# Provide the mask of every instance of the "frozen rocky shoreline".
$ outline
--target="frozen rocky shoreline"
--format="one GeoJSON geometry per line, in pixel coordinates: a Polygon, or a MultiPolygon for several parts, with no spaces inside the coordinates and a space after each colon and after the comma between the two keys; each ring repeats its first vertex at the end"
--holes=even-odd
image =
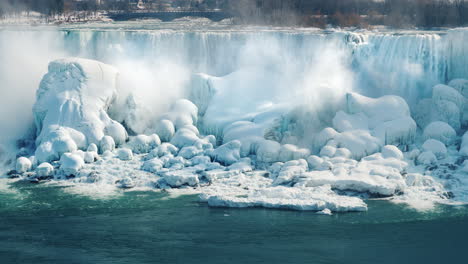
{"type": "Polygon", "coordinates": [[[33,110],[36,133],[33,144],[21,150],[14,169],[7,176],[37,183],[44,181],[66,181],[73,184],[129,189],[145,188],[171,190],[185,189],[200,194],[200,199],[215,207],[259,207],[319,211],[323,213],[367,210],[366,198],[384,198],[412,205],[468,201],[468,131],[468,80],[457,79],[434,87],[431,98],[422,99],[411,109],[402,97],[390,95],[372,98],[349,91],[338,94],[324,103],[332,105],[333,113],[306,112],[307,106],[283,100],[266,103],[262,97],[237,101],[231,90],[235,87],[240,94],[243,90],[235,85],[237,79],[255,78],[241,71],[222,77],[214,77],[203,74],[194,75],[188,98],[174,101],[168,112],[153,119],[141,130],[137,124],[145,109],[130,95],[123,99],[119,89],[119,69],[96,61],[74,58],[69,58],[51,62],[38,90],[33,110]],[[305,124],[321,128],[315,132],[304,130],[305,124]]]}

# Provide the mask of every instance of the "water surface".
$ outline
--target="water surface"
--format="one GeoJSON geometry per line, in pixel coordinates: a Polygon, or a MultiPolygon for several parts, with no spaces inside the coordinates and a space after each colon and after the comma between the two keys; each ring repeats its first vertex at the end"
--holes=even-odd
{"type": "Polygon", "coordinates": [[[103,199],[93,199],[65,192],[62,187],[14,183],[12,191],[0,192],[0,263],[463,263],[466,259],[464,251],[468,244],[468,208],[440,206],[431,211],[419,212],[405,206],[393,204],[386,201],[368,201],[369,212],[336,214],[332,216],[319,215],[312,212],[260,209],[238,209],[210,208],[205,204],[198,202],[197,196],[185,196],[169,199],[167,194],[151,192],[128,192],[118,197],[103,199]]]}

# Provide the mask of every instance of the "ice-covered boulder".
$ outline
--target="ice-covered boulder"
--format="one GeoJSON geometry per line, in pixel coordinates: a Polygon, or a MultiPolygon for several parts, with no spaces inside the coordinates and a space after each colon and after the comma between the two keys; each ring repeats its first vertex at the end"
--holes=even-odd
{"type": "Polygon", "coordinates": [[[32,169],[32,164],[31,160],[25,157],[19,157],[16,161],[16,171],[19,173],[23,173],[27,172],[32,169]]]}
{"type": "Polygon", "coordinates": [[[138,154],[147,153],[161,144],[161,140],[157,134],[154,134],[150,135],[138,135],[130,138],[129,143],[128,141],[127,145],[134,153],[138,154]]]}
{"type": "Polygon", "coordinates": [[[365,114],[361,112],[354,114],[349,114],[345,112],[341,111],[338,111],[332,121],[333,122],[333,126],[337,131],[342,132],[352,130],[368,130],[369,128],[369,119],[365,114]]]}
{"type": "Polygon", "coordinates": [[[115,143],[112,137],[108,136],[104,136],[100,141],[99,143],[100,149],[100,153],[104,153],[107,151],[113,151],[115,148],[115,143]]]}
{"type": "Polygon", "coordinates": [[[133,154],[131,149],[125,148],[121,148],[117,150],[117,155],[119,159],[125,161],[132,160],[133,158],[133,154]]]}
{"type": "Polygon", "coordinates": [[[338,146],[347,149],[352,153],[352,158],[359,159],[363,157],[374,153],[379,152],[382,145],[381,141],[377,138],[372,136],[369,131],[363,130],[357,130],[353,131],[349,131],[342,133],[335,139],[338,143],[338,146]]]}
{"type": "Polygon", "coordinates": [[[85,164],[83,158],[76,154],[66,153],[60,157],[60,169],[63,175],[68,176],[74,175],[76,176],[85,164]]]}
{"type": "Polygon", "coordinates": [[[407,145],[414,141],[416,134],[417,126],[415,122],[412,118],[408,116],[385,122],[377,126],[373,131],[373,135],[379,138],[383,144],[397,145],[402,146],[407,145]]]}
{"type": "Polygon", "coordinates": [[[447,123],[456,130],[460,129],[461,125],[461,122],[464,106],[466,103],[466,99],[455,89],[449,86],[440,84],[433,87],[433,91],[432,98],[433,105],[431,107],[431,121],[442,121],[447,123]]]}
{"type": "Polygon", "coordinates": [[[434,102],[441,101],[443,100],[452,102],[460,109],[462,109],[464,102],[465,104],[465,99],[462,94],[459,93],[456,89],[446,85],[440,84],[433,86],[432,99],[434,102]]]}
{"type": "Polygon", "coordinates": [[[189,129],[184,128],[186,129],[181,129],[176,132],[174,136],[171,140],[170,143],[179,148],[182,148],[188,146],[192,146],[196,144],[199,140],[199,138],[195,132],[189,129]]]}
{"type": "Polygon", "coordinates": [[[200,154],[202,151],[202,150],[198,148],[193,146],[188,146],[190,147],[184,147],[179,151],[178,156],[180,156],[186,159],[191,159],[196,156],[200,154]]]}
{"type": "Polygon", "coordinates": [[[455,89],[462,95],[466,98],[468,98],[468,80],[464,79],[453,79],[455,80],[451,80],[448,85],[449,86],[455,89]]]}
{"type": "Polygon", "coordinates": [[[429,165],[433,164],[437,162],[437,158],[435,154],[430,151],[426,151],[422,153],[417,157],[417,163],[420,164],[425,165],[429,165]]]}
{"type": "Polygon", "coordinates": [[[54,171],[54,167],[49,163],[44,162],[46,163],[41,163],[36,169],[36,175],[39,177],[48,177],[53,176],[54,171]]]}
{"type": "Polygon", "coordinates": [[[231,165],[238,161],[240,158],[240,150],[241,144],[238,140],[233,140],[219,147],[212,152],[211,155],[214,161],[220,162],[222,164],[227,165],[231,165]]]}
{"type": "Polygon", "coordinates": [[[423,129],[432,121],[431,114],[433,106],[433,102],[432,99],[426,98],[421,100],[420,100],[416,105],[412,107],[413,113],[412,111],[412,116],[420,128],[423,129]]]}
{"type": "Polygon", "coordinates": [[[422,149],[425,151],[429,151],[433,153],[438,159],[442,159],[446,157],[447,153],[447,149],[445,145],[441,142],[437,140],[433,139],[427,139],[422,146],[422,149]]]}
{"type": "Polygon", "coordinates": [[[141,169],[148,172],[155,173],[162,169],[164,165],[164,162],[161,160],[157,158],[153,158],[144,162],[141,169]]]}
{"type": "Polygon", "coordinates": [[[430,123],[424,130],[424,131],[423,135],[424,139],[434,139],[442,142],[447,145],[453,144],[456,138],[456,132],[451,126],[444,122],[438,121],[437,121],[430,123]]]}
{"type": "Polygon", "coordinates": [[[463,135],[460,147],[460,152],[459,150],[460,155],[464,156],[468,156],[468,131],[463,135]]]}
{"type": "Polygon", "coordinates": [[[468,98],[468,80],[464,79],[455,79],[451,81],[447,84],[451,87],[455,88],[465,99],[465,101],[464,106],[460,109],[461,113],[461,122],[463,126],[467,126],[468,124],[468,106],[467,102],[468,98]]]}
{"type": "Polygon", "coordinates": [[[175,127],[171,120],[163,119],[158,121],[157,122],[155,125],[155,130],[156,134],[158,134],[162,142],[170,142],[175,133],[175,127]]]}
{"type": "Polygon", "coordinates": [[[93,143],[89,145],[87,149],[88,152],[93,152],[98,153],[98,148],[96,144],[93,143]]]}
{"type": "Polygon", "coordinates": [[[124,128],[108,116],[107,111],[116,97],[116,84],[119,73],[113,67],[96,61],[74,58],[69,58],[51,62],[48,69],[48,73],[44,76],[36,95],[36,101],[33,108],[34,118],[37,131],[36,145],[38,146],[39,162],[56,160],[65,152],[73,151],[77,148],[84,148],[91,143],[98,143],[106,135],[113,136],[120,144],[126,136],[126,132],[124,128]]]}
{"type": "Polygon", "coordinates": [[[255,152],[257,157],[257,161],[266,163],[270,163],[277,162],[279,158],[279,154],[280,152],[281,146],[278,142],[270,140],[261,140],[261,141],[257,143],[257,147],[255,152]]]}
{"type": "Polygon", "coordinates": [[[408,106],[405,100],[398,96],[394,96],[390,95],[377,98],[371,98],[360,95],[356,93],[348,93],[346,97],[347,107],[347,113],[352,114],[364,113],[369,119],[369,124],[370,128],[375,127],[377,123],[384,122],[394,120],[396,119],[410,116],[410,111],[408,106]]]}
{"type": "Polygon", "coordinates": [[[403,159],[403,154],[396,146],[392,145],[387,145],[383,147],[381,153],[382,153],[382,157],[386,158],[390,158],[403,159]]]}

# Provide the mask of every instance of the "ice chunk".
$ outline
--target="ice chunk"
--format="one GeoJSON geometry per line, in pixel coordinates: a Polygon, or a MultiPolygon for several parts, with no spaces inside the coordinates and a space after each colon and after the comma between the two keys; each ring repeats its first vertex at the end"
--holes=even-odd
{"type": "Polygon", "coordinates": [[[133,158],[133,154],[131,149],[125,148],[121,148],[117,150],[117,155],[119,159],[125,161],[132,160],[133,158]]]}
{"type": "Polygon", "coordinates": [[[16,171],[19,173],[24,173],[30,171],[32,167],[32,163],[29,158],[23,157],[19,157],[16,161],[16,171]]]}
{"type": "Polygon", "coordinates": [[[240,159],[240,150],[241,144],[238,140],[233,140],[219,147],[212,152],[211,155],[214,161],[220,162],[221,164],[228,165],[234,164],[236,162],[240,159]]]}
{"type": "Polygon", "coordinates": [[[446,100],[438,100],[433,103],[431,110],[431,121],[442,121],[447,123],[453,128],[457,130],[461,128],[461,115],[460,108],[453,102],[446,100]]]}
{"type": "Polygon", "coordinates": [[[425,151],[429,151],[433,153],[438,159],[442,159],[446,157],[447,153],[447,150],[445,145],[441,142],[437,140],[433,139],[427,139],[422,146],[422,149],[425,151]]]}
{"type": "Polygon", "coordinates": [[[46,163],[41,163],[36,169],[36,175],[39,177],[46,177],[53,176],[54,171],[54,167],[49,163],[45,162],[46,163]]]}
{"type": "Polygon", "coordinates": [[[424,139],[434,139],[442,142],[447,145],[453,144],[456,138],[456,132],[451,126],[444,122],[438,121],[437,121],[430,123],[424,130],[424,131],[423,135],[424,139]]]}

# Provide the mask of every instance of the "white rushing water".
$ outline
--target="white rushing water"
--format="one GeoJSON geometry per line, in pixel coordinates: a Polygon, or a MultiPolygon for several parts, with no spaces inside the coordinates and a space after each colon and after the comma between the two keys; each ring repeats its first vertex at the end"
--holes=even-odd
{"type": "MultiPolygon", "coordinates": [[[[74,174],[72,181],[92,194],[98,184],[114,185],[117,180],[121,187],[194,187],[210,183],[210,187],[201,188],[202,197],[212,206],[260,206],[315,210],[330,209],[334,211],[365,210],[366,206],[361,197],[390,196],[397,200],[424,206],[435,201],[446,201],[452,193],[457,201],[465,201],[464,176],[468,167],[464,160],[460,140],[466,129],[464,118],[466,94],[464,83],[447,88],[433,89],[434,85],[468,77],[467,30],[396,32],[357,32],[290,29],[230,28],[226,26],[196,27],[186,21],[164,27],[164,23],[142,26],[133,24],[89,25],[61,28],[5,28],[0,30],[0,112],[2,160],[11,160],[4,168],[11,169],[17,152],[14,140],[27,138],[21,156],[34,156],[32,163],[52,162],[56,179],[74,174]],[[63,153],[81,151],[82,158],[89,160],[89,146],[93,142],[103,154],[75,170],[71,167],[81,163],[72,154],[60,159],[63,153]],[[101,149],[103,135],[110,136],[120,149],[107,153],[101,149]],[[50,62],[64,57],[76,57],[95,60],[114,66],[117,73],[96,62],[71,59],[48,66],[50,62]],[[139,137],[127,139],[127,133],[131,135],[158,133],[158,139],[139,137]],[[167,144],[160,146],[159,138],[176,146],[178,150],[171,151],[167,144]],[[443,121],[442,125],[433,124],[427,132],[426,126],[433,121],[443,121]],[[37,95],[36,90],[47,71],[37,95]],[[93,171],[102,174],[97,180],[93,171]],[[398,150],[384,145],[396,145],[398,150]],[[58,152],[54,146],[62,144],[58,152]]],[[[39,172],[23,175],[22,178],[35,178],[39,172]]]]}

